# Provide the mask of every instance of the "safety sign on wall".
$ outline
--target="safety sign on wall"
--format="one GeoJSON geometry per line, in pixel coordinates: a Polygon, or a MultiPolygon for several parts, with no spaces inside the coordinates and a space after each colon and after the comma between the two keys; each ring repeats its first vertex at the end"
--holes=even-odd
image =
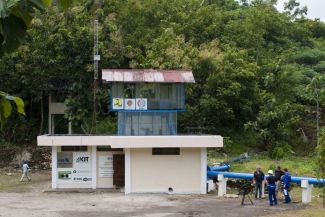
{"type": "Polygon", "coordinates": [[[145,98],[137,98],[136,101],[136,110],[147,110],[147,99],[145,98]]]}
{"type": "Polygon", "coordinates": [[[99,172],[98,176],[102,178],[112,178],[114,173],[113,166],[113,155],[107,155],[105,156],[99,156],[99,158],[98,165],[99,169],[98,173],[99,172]]]}
{"type": "Polygon", "coordinates": [[[136,108],[136,103],[135,99],[126,98],[124,101],[124,109],[127,110],[135,110],[136,108]]]}
{"type": "Polygon", "coordinates": [[[115,110],[119,110],[124,109],[124,99],[122,98],[113,98],[112,108],[115,110]]]}

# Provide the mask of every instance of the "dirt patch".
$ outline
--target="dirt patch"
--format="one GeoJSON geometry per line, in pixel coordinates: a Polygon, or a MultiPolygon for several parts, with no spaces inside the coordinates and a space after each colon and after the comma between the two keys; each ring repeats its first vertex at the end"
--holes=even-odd
{"type": "MultiPolygon", "coordinates": [[[[179,195],[157,194],[138,194],[124,195],[123,193],[96,191],[97,192],[84,193],[44,192],[50,188],[50,181],[51,175],[49,171],[39,171],[31,174],[32,181],[24,183],[17,182],[21,173],[15,173],[15,175],[6,177],[6,181],[13,184],[2,185],[2,189],[0,193],[0,217],[7,217],[31,216],[36,217],[86,217],[90,216],[103,217],[119,217],[123,216],[128,217],[210,217],[221,216],[234,217],[241,216],[245,217],[264,216],[270,216],[276,213],[293,210],[300,210],[302,207],[297,204],[286,205],[282,204],[275,207],[270,207],[266,199],[254,201],[254,205],[240,206],[241,198],[218,198],[215,194],[201,195],[179,195]]],[[[6,176],[2,170],[0,177],[1,181],[6,176]]]]}

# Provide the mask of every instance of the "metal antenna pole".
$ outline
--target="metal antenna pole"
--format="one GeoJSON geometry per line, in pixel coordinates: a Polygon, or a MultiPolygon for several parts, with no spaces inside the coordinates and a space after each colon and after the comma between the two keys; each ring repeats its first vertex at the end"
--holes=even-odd
{"type": "Polygon", "coordinates": [[[316,110],[317,110],[316,112],[316,116],[317,132],[317,147],[319,144],[319,94],[317,89],[316,91],[316,101],[317,105],[316,110]]]}
{"type": "Polygon", "coordinates": [[[96,133],[97,112],[98,108],[97,103],[97,97],[96,95],[98,87],[98,63],[100,60],[100,56],[98,53],[98,21],[99,20],[95,19],[94,24],[94,51],[93,49],[94,55],[94,76],[93,95],[93,109],[92,128],[91,133],[92,133],[94,129],[94,133],[96,133]]]}

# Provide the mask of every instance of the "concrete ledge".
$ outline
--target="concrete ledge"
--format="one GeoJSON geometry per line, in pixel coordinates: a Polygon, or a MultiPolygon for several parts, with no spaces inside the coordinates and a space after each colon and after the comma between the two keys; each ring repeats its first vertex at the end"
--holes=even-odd
{"type": "Polygon", "coordinates": [[[112,188],[108,189],[86,189],[70,188],[67,188],[63,189],[48,189],[43,191],[43,193],[123,193],[124,191],[124,189],[110,189],[112,188]]]}

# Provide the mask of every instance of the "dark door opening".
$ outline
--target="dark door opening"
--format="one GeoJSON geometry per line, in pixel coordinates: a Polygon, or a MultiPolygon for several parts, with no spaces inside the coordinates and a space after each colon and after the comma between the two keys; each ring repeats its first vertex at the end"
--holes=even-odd
{"type": "Polygon", "coordinates": [[[117,187],[124,187],[125,183],[125,158],[124,154],[114,154],[113,157],[113,168],[114,172],[113,177],[113,185],[115,185],[117,187]]]}

